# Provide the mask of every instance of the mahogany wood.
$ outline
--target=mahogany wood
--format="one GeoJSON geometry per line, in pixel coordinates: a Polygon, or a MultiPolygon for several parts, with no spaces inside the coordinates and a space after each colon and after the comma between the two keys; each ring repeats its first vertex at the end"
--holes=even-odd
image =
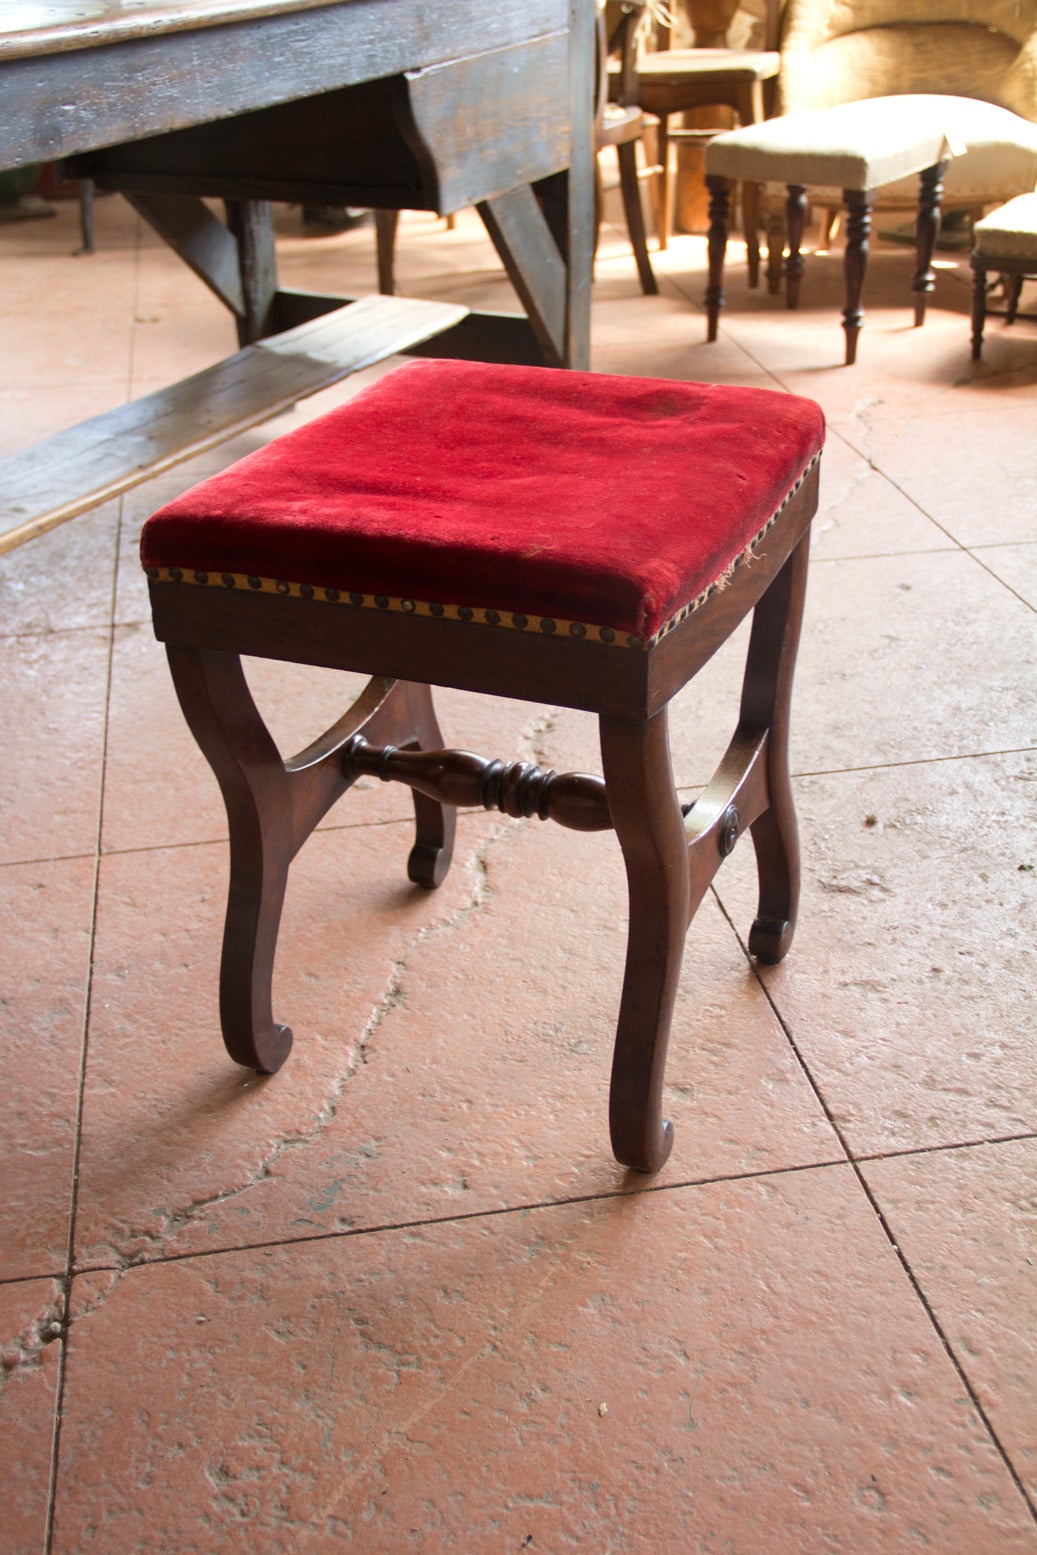
{"type": "Polygon", "coordinates": [[[872,191],[865,192],[847,189],[843,191],[846,214],[844,265],[846,284],[846,303],[843,314],[846,345],[845,363],[850,366],[855,362],[858,339],[864,315],[860,304],[868,257],[873,205],[872,191]]]}
{"type": "Polygon", "coordinates": [[[658,1171],[672,1147],[672,1130],[661,1112],[665,1058],[686,930],[717,870],[747,828],[755,845],[761,893],[749,947],[762,961],[778,960],[789,948],[795,923],[799,878],[797,832],[787,765],[789,704],[805,586],[808,527],[817,502],[816,464],[756,548],[751,564],[737,565],[729,581],[650,647],[638,650],[524,631],[241,590],[168,582],[150,584],[156,633],[165,640],[184,712],[224,791],[231,836],[231,879],[221,981],[221,1016],[229,1052],[240,1061],[268,1071],[284,1061],[291,1034],[273,1019],[271,989],[277,929],[288,866],[309,831],[361,772],[409,784],[415,796],[418,835],[407,868],[411,879],[426,887],[440,883],[448,868],[457,806],[480,804],[516,817],[535,814],[581,830],[615,829],[627,871],[631,923],[610,1090],[610,1131],[616,1157],[637,1171],[658,1171]],[[411,683],[421,680],[590,709],[599,715],[604,778],[555,773],[444,749],[427,686],[411,683]],[[667,703],[755,608],[738,726],[711,784],[684,816],[675,790],[667,738],[667,703]],[[375,672],[367,691],[344,717],[296,758],[283,763],[250,698],[239,664],[243,653],[375,672]]]}
{"type": "Polygon", "coordinates": [[[559,774],[530,763],[490,760],[466,751],[433,749],[409,752],[390,746],[373,746],[362,734],[355,734],[342,754],[344,769],[351,776],[366,774],[376,776],[382,781],[397,781],[448,806],[479,806],[518,818],[551,819],[570,829],[590,832],[613,827],[602,779],[582,773],[559,774]]]}
{"type": "Polygon", "coordinates": [[[941,224],[940,213],[944,178],[949,162],[944,160],[923,171],[920,177],[920,189],[916,228],[916,269],[912,284],[915,295],[915,327],[924,324],[927,300],[935,285],[935,274],[931,263],[941,224]]]}
{"type": "Polygon", "coordinates": [[[807,198],[806,187],[801,184],[787,185],[787,198],[785,207],[788,254],[786,266],[786,304],[789,309],[798,308],[800,284],[804,269],[801,247],[807,211],[807,198]]]}
{"type": "Polygon", "coordinates": [[[666,1161],[673,1144],[673,1125],[662,1117],[662,1095],[669,1033],[689,918],[690,870],[683,820],[673,780],[665,707],[648,720],[634,721],[603,717],[600,721],[602,761],[611,812],[626,866],[629,907],[627,955],[612,1067],[609,1114],[613,1152],[622,1164],[644,1172],[656,1172],[666,1161]]]}

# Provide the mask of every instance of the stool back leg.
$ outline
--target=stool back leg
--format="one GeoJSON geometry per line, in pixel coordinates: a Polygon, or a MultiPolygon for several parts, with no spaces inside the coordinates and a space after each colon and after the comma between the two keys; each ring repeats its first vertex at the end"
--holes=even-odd
{"type": "MultiPolygon", "coordinates": [[[[416,820],[416,839],[408,859],[407,874],[412,882],[430,890],[441,884],[449,869],[452,858],[456,829],[456,807],[438,802],[414,789],[412,793],[416,820]]],[[[434,709],[430,687],[409,682],[405,687],[408,720],[413,734],[400,748],[423,750],[441,750],[445,744],[434,709]]]]}
{"type": "Polygon", "coordinates": [[[690,871],[683,819],[673,780],[667,728],[666,708],[644,722],[600,718],[601,751],[609,808],[626,866],[629,903],[629,926],[625,974],[614,1051],[610,1095],[610,1129],[614,1154],[622,1164],[644,1172],[656,1172],[669,1156],[673,1140],[672,1124],[662,1118],[662,1094],[669,1032],[689,918],[690,871]]]}
{"type": "Polygon", "coordinates": [[[777,963],[788,952],[795,929],[800,883],[800,861],[798,831],[788,766],[790,706],[805,594],[809,552],[809,529],[755,608],[743,687],[740,724],[768,729],[766,757],[768,807],[750,826],[756,856],[759,881],[758,911],[748,939],[749,952],[765,964],[777,963]]]}

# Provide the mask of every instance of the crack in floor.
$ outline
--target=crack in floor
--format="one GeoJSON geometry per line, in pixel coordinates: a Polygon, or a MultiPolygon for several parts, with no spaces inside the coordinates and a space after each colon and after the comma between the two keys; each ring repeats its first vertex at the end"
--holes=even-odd
{"type": "MultiPolygon", "coordinates": [[[[499,823],[475,849],[464,866],[471,883],[470,895],[444,919],[424,925],[413,934],[400,954],[392,958],[384,991],[357,1037],[349,1064],[339,1073],[309,1127],[282,1135],[239,1184],[188,1201],[183,1205],[162,1215],[157,1228],[127,1227],[109,1234],[103,1262],[117,1277],[129,1269],[149,1263],[166,1252],[182,1233],[213,1209],[239,1199],[273,1176],[278,1165],[290,1154],[320,1138],[334,1122],[349,1083],[364,1066],[373,1041],[387,1018],[404,1003],[407,973],[413,958],[427,940],[444,933],[452,933],[482,908],[492,894],[487,863],[488,854],[517,831],[522,823],[501,817],[499,823]]],[[[542,741],[556,726],[556,713],[552,709],[532,720],[520,733],[518,744],[538,760],[543,760],[542,741]]]]}

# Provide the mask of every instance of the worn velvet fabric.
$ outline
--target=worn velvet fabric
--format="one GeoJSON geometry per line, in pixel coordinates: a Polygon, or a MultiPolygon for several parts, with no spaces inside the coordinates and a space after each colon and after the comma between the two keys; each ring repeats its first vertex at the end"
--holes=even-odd
{"type": "Polygon", "coordinates": [[[242,574],[344,590],[583,621],[648,637],[722,574],[766,524],[822,445],[824,417],[814,402],[777,392],[545,369],[419,359],[396,369],[340,408],[268,445],[166,505],[148,521],[141,540],[144,566],[242,574]]]}

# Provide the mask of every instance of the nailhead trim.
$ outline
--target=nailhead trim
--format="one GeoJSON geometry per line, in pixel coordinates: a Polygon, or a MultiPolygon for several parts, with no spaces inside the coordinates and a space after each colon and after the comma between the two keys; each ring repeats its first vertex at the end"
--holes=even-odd
{"type": "Polygon", "coordinates": [[[178,567],[144,568],[149,580],[158,583],[184,583],[312,599],[354,608],[367,608],[517,630],[543,636],[568,636],[573,639],[647,651],[681,624],[719,590],[723,589],[738,566],[752,563],[754,552],[799,490],[821,455],[816,454],[759,532],[708,587],[666,621],[650,639],[610,627],[556,618],[536,617],[475,607],[422,601],[411,598],[374,595],[246,574],[214,573],[178,567]]]}

